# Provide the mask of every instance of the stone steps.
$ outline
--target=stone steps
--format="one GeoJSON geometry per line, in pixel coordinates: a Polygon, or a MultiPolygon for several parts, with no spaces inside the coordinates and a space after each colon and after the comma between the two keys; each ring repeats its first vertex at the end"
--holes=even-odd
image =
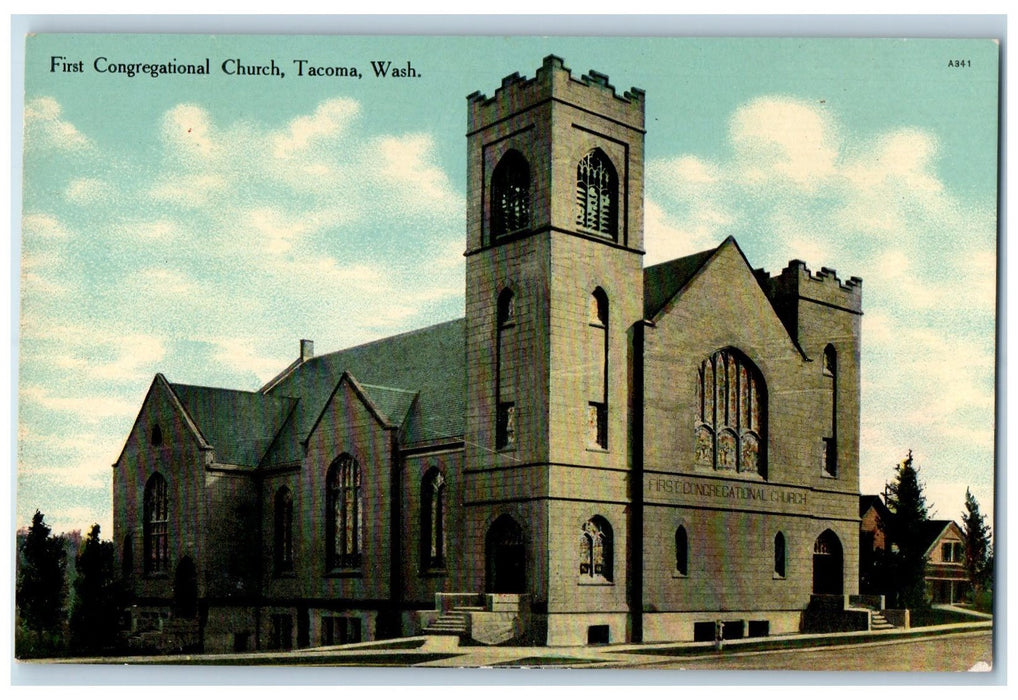
{"type": "Polygon", "coordinates": [[[452,610],[442,615],[428,625],[424,630],[424,634],[453,635],[464,635],[468,633],[469,629],[469,613],[457,610],[452,610]]]}
{"type": "Polygon", "coordinates": [[[891,623],[878,611],[872,611],[870,616],[871,620],[870,629],[873,631],[880,631],[884,630],[895,629],[896,627],[891,623]]]}

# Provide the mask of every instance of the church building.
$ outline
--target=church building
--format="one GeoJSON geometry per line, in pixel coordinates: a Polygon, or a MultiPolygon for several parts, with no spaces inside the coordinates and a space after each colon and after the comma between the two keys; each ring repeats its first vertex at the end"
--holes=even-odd
{"type": "Polygon", "coordinates": [[[451,633],[481,643],[573,644],[713,639],[721,620],[726,638],[801,632],[812,599],[859,593],[859,431],[861,282],[794,260],[777,275],[753,268],[732,237],[710,250],[644,268],[644,91],[619,93],[595,71],[576,79],[557,56],[548,56],[533,78],[508,75],[491,98],[475,92],[468,99],[465,317],[322,356],[305,339],[296,360],[266,385],[253,391],[183,385],[156,374],[113,471],[114,535],[122,569],[133,595],[132,628],[137,635],[179,634],[206,651],[298,648],[430,633],[451,633]]]}

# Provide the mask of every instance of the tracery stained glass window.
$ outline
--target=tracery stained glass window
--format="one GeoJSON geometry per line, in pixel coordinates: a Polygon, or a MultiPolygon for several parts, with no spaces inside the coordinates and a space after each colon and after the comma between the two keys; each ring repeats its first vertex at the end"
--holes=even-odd
{"type": "Polygon", "coordinates": [[[617,232],[618,180],[615,169],[610,160],[601,149],[594,149],[581,159],[577,168],[576,201],[576,226],[615,239],[617,232]]]}
{"type": "Polygon", "coordinates": [[[698,372],[697,391],[697,412],[694,429],[694,460],[697,465],[714,469],[753,473],[762,473],[764,464],[760,446],[764,444],[765,430],[761,420],[765,413],[765,389],[762,376],[744,355],[733,349],[723,349],[704,360],[698,372]]]}
{"type": "Polygon", "coordinates": [[[598,579],[609,582],[613,580],[613,542],[612,529],[607,520],[600,516],[595,516],[583,524],[580,540],[580,552],[579,573],[582,578],[598,579]]]}

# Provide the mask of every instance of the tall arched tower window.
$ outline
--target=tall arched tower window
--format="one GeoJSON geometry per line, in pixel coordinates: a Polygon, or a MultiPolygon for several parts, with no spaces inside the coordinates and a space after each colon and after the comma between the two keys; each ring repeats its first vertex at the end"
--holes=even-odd
{"type": "Polygon", "coordinates": [[[608,448],[608,383],[608,338],[609,304],[607,294],[599,286],[592,294],[589,301],[588,344],[586,363],[588,376],[588,446],[603,449],[608,448]]]}
{"type": "Polygon", "coordinates": [[[293,501],[292,494],[289,488],[282,485],[276,492],[274,502],[274,562],[276,574],[293,572],[293,501]]]}
{"type": "Polygon", "coordinates": [[[515,295],[511,289],[506,288],[500,293],[497,301],[496,346],[496,383],[495,390],[497,398],[496,406],[495,449],[511,449],[515,447],[517,439],[516,426],[516,405],[513,397],[512,388],[507,380],[511,370],[507,365],[512,365],[516,360],[511,351],[513,344],[511,336],[516,319],[516,302],[515,295]]]}
{"type": "Polygon", "coordinates": [[[721,471],[735,471],[765,475],[766,417],[766,387],[760,371],[741,353],[734,349],[723,349],[703,361],[698,373],[695,427],[695,461],[697,465],[721,471]]]}
{"type": "Polygon", "coordinates": [[[519,151],[509,150],[503,156],[493,171],[491,185],[491,230],[493,238],[529,228],[530,224],[530,168],[526,160],[519,151]]]}
{"type": "Polygon", "coordinates": [[[823,359],[823,375],[827,406],[826,429],[826,434],[823,440],[822,470],[825,475],[833,477],[838,474],[837,445],[837,394],[838,372],[837,352],[833,345],[829,344],[824,348],[823,359]]]}
{"type": "Polygon", "coordinates": [[[433,467],[425,475],[422,481],[421,496],[421,546],[422,564],[425,569],[445,568],[445,503],[446,487],[444,477],[439,469],[433,467]]]}
{"type": "Polygon", "coordinates": [[[581,582],[585,580],[605,581],[609,582],[613,581],[613,534],[611,526],[607,520],[600,515],[596,515],[583,525],[580,540],[580,556],[579,571],[581,582]]]}
{"type": "Polygon", "coordinates": [[[145,574],[167,574],[169,569],[169,518],[167,482],[161,474],[155,473],[149,479],[145,487],[144,506],[144,522],[145,574]]]}
{"type": "Polygon", "coordinates": [[[343,454],[332,463],[327,476],[327,560],[330,568],[354,568],[361,566],[362,516],[359,464],[350,454],[343,454]]]}
{"type": "Polygon", "coordinates": [[[576,224],[579,229],[615,239],[617,235],[618,195],[618,178],[615,169],[607,155],[599,149],[594,149],[581,159],[577,168],[576,199],[576,224]]]}

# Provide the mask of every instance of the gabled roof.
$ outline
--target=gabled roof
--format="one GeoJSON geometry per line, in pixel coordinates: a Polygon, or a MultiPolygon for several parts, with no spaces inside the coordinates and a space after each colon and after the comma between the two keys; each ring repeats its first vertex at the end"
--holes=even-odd
{"type": "Polygon", "coordinates": [[[408,443],[463,437],[466,402],[465,319],[457,319],[419,330],[383,339],[352,348],[312,358],[301,364],[267,390],[267,396],[299,398],[296,432],[300,441],[305,441],[345,371],[354,377],[376,408],[395,425],[404,424],[404,441],[408,443]],[[417,408],[411,411],[417,396],[417,408]]]}
{"type": "Polygon", "coordinates": [[[297,403],[294,399],[268,396],[259,393],[180,384],[169,385],[214,452],[216,461],[220,463],[252,467],[258,466],[278,435],[297,403]]]}
{"type": "Polygon", "coordinates": [[[873,494],[869,495],[860,495],[859,512],[861,518],[870,508],[874,508],[877,512],[879,517],[886,522],[890,515],[890,512],[879,495],[873,494]]]}
{"type": "Polygon", "coordinates": [[[194,439],[201,450],[209,450],[213,447],[208,444],[202,432],[196,424],[173,390],[172,386],[162,373],[157,373],[149,387],[142,405],[128,434],[128,439],[121,451],[114,465],[121,463],[128,446],[130,436],[136,432],[150,400],[157,391],[162,391],[173,408],[180,416],[185,426],[194,439]]]}
{"type": "Polygon", "coordinates": [[[644,269],[644,319],[651,319],[686,285],[716,251],[717,247],[649,267],[644,269]]]}
{"type": "Polygon", "coordinates": [[[929,520],[923,524],[921,532],[921,541],[926,545],[924,550],[928,555],[932,549],[948,530],[953,527],[961,532],[956,523],[952,520],[929,520]]]}

